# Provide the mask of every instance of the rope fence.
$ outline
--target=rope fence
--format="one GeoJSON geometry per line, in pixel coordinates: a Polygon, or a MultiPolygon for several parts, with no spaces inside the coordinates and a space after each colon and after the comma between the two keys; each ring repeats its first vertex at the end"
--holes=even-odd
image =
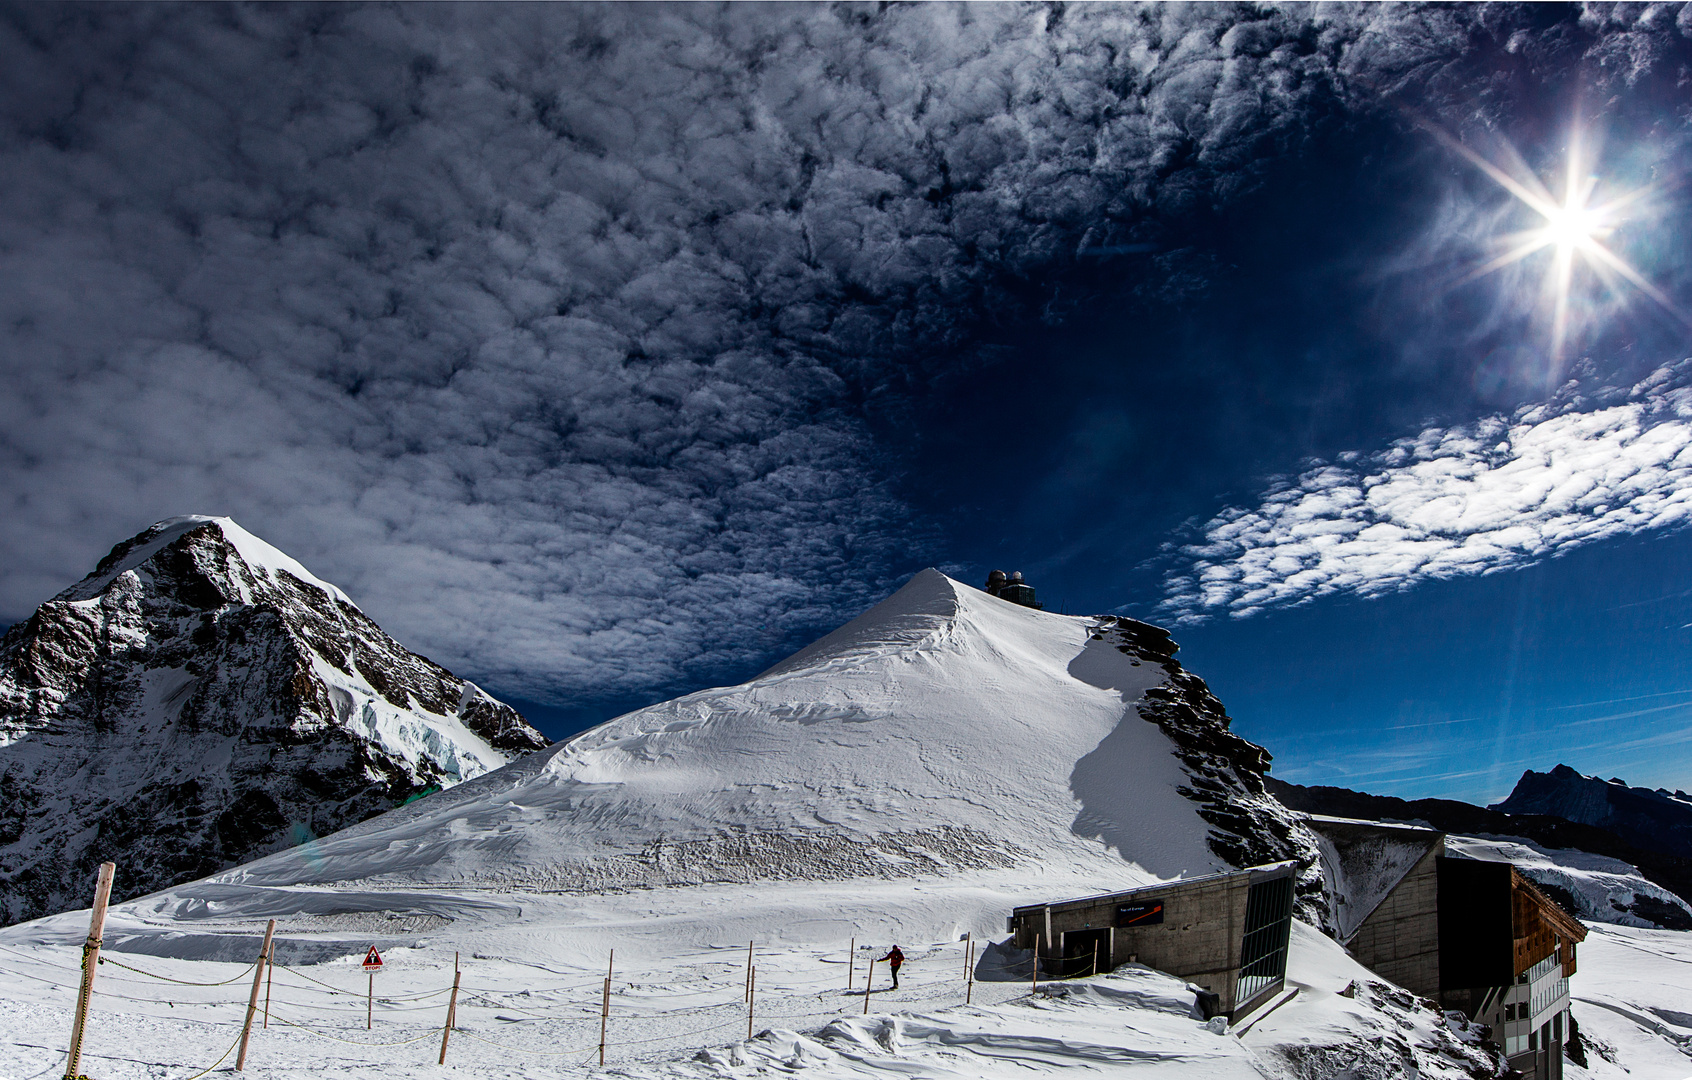
{"type": "MultiPolygon", "coordinates": [[[[233,976],[216,980],[185,979],[106,956],[98,956],[94,966],[115,968],[139,978],[111,975],[127,985],[167,985],[213,990],[252,979],[256,969],[271,969],[286,979],[291,992],[269,1000],[262,1011],[266,1021],[325,1040],[368,1050],[390,1050],[442,1037],[444,1027],[435,1025],[402,1039],[378,1041],[349,1038],[299,1015],[305,1012],[354,1021],[370,994],[336,985],[262,955],[233,976]]],[[[610,1009],[608,999],[603,1010],[583,1000],[548,1002],[532,989],[515,991],[482,986],[461,986],[457,1004],[467,1008],[522,1014],[517,1019],[496,1015],[500,1021],[581,1024],[610,1009]],[[521,1006],[506,999],[520,994],[526,1001],[521,1006]]],[[[648,1036],[613,1038],[608,1045],[630,1047],[679,1042],[739,1027],[747,1022],[754,986],[749,982],[741,997],[712,1004],[617,1016],[615,1025],[623,1030],[646,1021],[673,1023],[690,1015],[704,1018],[732,1009],[736,1015],[713,1024],[648,1036]]],[[[500,1041],[454,1023],[450,1030],[458,1036],[514,1056],[553,1059],[592,1058],[601,1051],[598,1044],[557,1049],[500,1041]]],[[[829,976],[825,988],[819,978],[812,987],[803,979],[797,991],[815,1001],[799,1011],[760,1009],[757,1016],[767,1022],[815,1016],[849,1009],[843,1001],[830,1005],[828,997],[842,995],[836,976],[829,976]]],[[[438,989],[374,997],[382,1015],[442,1011],[442,1003],[426,1003],[452,992],[451,985],[438,989]]],[[[225,1051],[204,1069],[173,1080],[198,1080],[223,1065],[240,1045],[247,1032],[244,1024],[225,1051]]],[[[66,977],[76,972],[71,966],[6,949],[11,956],[66,977]]],[[[660,994],[667,1000],[695,998],[709,994],[733,995],[738,979],[712,989],[660,994]]],[[[110,988],[98,991],[98,997],[148,1004],[159,1004],[163,999],[122,993],[110,988]]],[[[585,995],[593,987],[585,981],[582,985],[549,987],[545,993],[585,995]]],[[[73,989],[64,982],[19,971],[6,972],[52,986],[73,989]]],[[[203,1006],[241,1004],[237,998],[180,1002],[203,1006]]],[[[866,981],[844,989],[851,995],[878,993],[866,981]]],[[[1032,957],[1003,966],[1007,972],[1018,966],[1031,969],[1036,960],[1032,957]]],[[[973,966],[966,964],[962,981],[973,984],[973,966]]],[[[1040,956],[1041,967],[1061,958],[1040,956]]],[[[1090,962],[1084,974],[1092,974],[1090,962]]]]}
{"type": "Polygon", "coordinates": [[[100,965],[108,964],[158,980],[182,985],[202,987],[215,987],[227,985],[245,978],[257,963],[248,965],[242,972],[226,980],[215,982],[197,982],[178,979],[146,971],[103,955],[98,958],[100,965]]]}
{"type": "MultiPolygon", "coordinates": [[[[575,1065],[604,1064],[607,1049],[677,1043],[744,1026],[750,1040],[756,1018],[768,1022],[841,1013],[861,993],[866,1014],[875,990],[875,950],[869,950],[861,983],[857,976],[859,947],[854,939],[845,958],[846,986],[841,988],[838,973],[815,978],[790,971],[776,977],[781,983],[778,1011],[757,1007],[760,986],[753,944],[748,942],[743,976],[739,965],[730,961],[719,985],[682,989],[625,981],[623,1007],[690,1001],[721,993],[725,1000],[646,1012],[624,1011],[611,1020],[614,961],[596,987],[592,982],[516,990],[463,984],[460,964],[455,954],[452,984],[435,989],[375,996],[373,974],[361,993],[274,960],[274,919],[254,960],[234,975],[213,981],[186,979],[99,953],[106,896],[99,893],[82,964],[74,966],[0,945],[0,958],[25,962],[57,979],[22,971],[4,973],[76,993],[75,978],[81,983],[65,1080],[81,1080],[79,1065],[92,997],[156,1005],[213,1007],[244,1004],[238,997],[190,994],[188,1000],[133,996],[107,987],[95,992],[95,974],[108,968],[105,978],[127,988],[168,986],[210,991],[251,981],[243,1021],[193,1020],[217,1026],[232,1024],[240,1029],[227,1049],[204,1069],[178,1077],[161,1076],[159,1080],[197,1080],[216,1070],[239,1051],[233,1070],[243,1072],[257,1020],[363,1050],[388,1050],[440,1039],[439,1063],[444,1064],[451,1034],[514,1056],[580,1060],[575,1065]],[[493,1019],[511,1024],[564,1024],[575,1039],[588,1037],[582,1029],[597,1018],[599,1041],[569,1048],[512,1044],[466,1028],[457,1015],[459,1007],[494,1013],[493,1019]],[[435,1012],[441,1020],[396,1041],[345,1037],[359,1018],[373,1032],[378,1004],[383,1017],[435,1012]],[[729,1011],[733,1016],[685,1030],[642,1035],[642,1022],[709,1021],[729,1011]],[[272,997],[272,979],[281,974],[284,996],[272,997]]],[[[1032,955],[1000,966],[1017,977],[1025,967],[1036,991],[1039,977],[1080,978],[1096,974],[1098,956],[1042,956],[1037,943],[1032,955]],[[1056,963],[1059,973],[1041,970],[1056,963]]],[[[963,1003],[971,1003],[975,978],[976,942],[966,937],[958,979],[963,1003]]],[[[372,972],[383,963],[373,947],[365,965],[372,972]]],[[[112,871],[109,864],[102,868],[101,888],[109,892],[112,871]]]]}

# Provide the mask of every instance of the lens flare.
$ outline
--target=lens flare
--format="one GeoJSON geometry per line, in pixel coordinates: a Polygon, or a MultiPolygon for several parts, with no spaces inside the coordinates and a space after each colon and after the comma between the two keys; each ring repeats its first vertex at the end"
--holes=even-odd
{"type": "Polygon", "coordinates": [[[1547,250],[1551,254],[1541,290],[1550,314],[1550,356],[1559,367],[1569,333],[1576,266],[1587,268],[1606,287],[1621,296],[1628,285],[1647,296],[1681,324],[1692,325],[1667,296],[1604,242],[1655,189],[1651,185],[1595,201],[1600,179],[1591,171],[1578,128],[1571,136],[1559,197],[1528,168],[1512,147],[1506,155],[1515,168],[1508,171],[1443,131],[1429,125],[1435,136],[1540,217],[1539,226],[1497,238],[1500,253],[1466,275],[1458,284],[1469,282],[1547,250]]]}

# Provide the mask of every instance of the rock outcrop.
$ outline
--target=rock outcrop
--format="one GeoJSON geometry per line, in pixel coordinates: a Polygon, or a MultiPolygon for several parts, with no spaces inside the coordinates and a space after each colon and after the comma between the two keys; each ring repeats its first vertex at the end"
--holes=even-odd
{"type": "Polygon", "coordinates": [[[97,863],[118,861],[117,897],[135,896],[206,875],[359,821],[419,795],[484,773],[547,743],[519,714],[473,685],[397,644],[337,589],[227,519],[192,517],[164,521],[114,548],[87,578],[53,598],[0,639],[0,922],[8,923],[85,905],[97,863]]]}
{"type": "Polygon", "coordinates": [[[1212,826],[1207,840],[1212,852],[1233,866],[1243,867],[1290,859],[1301,865],[1298,889],[1301,914],[1310,922],[1323,926],[1326,912],[1316,840],[1301,820],[1265,788],[1265,775],[1272,765],[1270,752],[1230,731],[1231,719],[1203,679],[1185,670],[1174,657],[1179,648],[1166,629],[1125,617],[1102,616],[1094,623],[1093,639],[1111,644],[1124,654],[1162,668],[1168,676],[1164,684],[1147,689],[1137,710],[1142,718],[1157,725],[1172,742],[1191,779],[1180,792],[1199,806],[1199,815],[1212,826]]]}

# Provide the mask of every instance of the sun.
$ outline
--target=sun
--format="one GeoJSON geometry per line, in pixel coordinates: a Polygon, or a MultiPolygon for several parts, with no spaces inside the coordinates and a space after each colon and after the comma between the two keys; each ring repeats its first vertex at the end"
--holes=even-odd
{"type": "Polygon", "coordinates": [[[1611,230],[1601,214],[1583,207],[1566,205],[1558,208],[1548,215],[1542,230],[1547,239],[1561,251],[1596,247],[1599,240],[1611,230]]]}
{"type": "Polygon", "coordinates": [[[1575,268],[1585,266],[1603,285],[1620,294],[1630,285],[1683,324],[1692,325],[1667,297],[1605,242],[1653,190],[1649,186],[1594,200],[1600,185],[1584,150],[1578,126],[1571,135],[1558,195],[1527,167],[1512,147],[1507,156],[1516,168],[1510,172],[1437,128],[1431,128],[1437,137],[1539,216],[1541,222],[1533,228],[1495,238],[1500,252],[1463,277],[1459,284],[1484,276],[1547,250],[1551,255],[1542,284],[1543,299],[1550,312],[1550,351],[1553,362],[1560,363],[1568,335],[1575,295],[1575,268]]]}

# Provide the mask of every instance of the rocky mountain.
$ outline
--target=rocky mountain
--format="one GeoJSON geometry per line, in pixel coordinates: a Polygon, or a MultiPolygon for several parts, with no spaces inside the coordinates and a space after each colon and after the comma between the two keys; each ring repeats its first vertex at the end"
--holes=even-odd
{"type": "Polygon", "coordinates": [[[1525,771],[1508,798],[1491,808],[1511,814],[1551,815],[1604,829],[1637,847],[1692,859],[1692,798],[1685,791],[1634,787],[1617,777],[1607,780],[1581,774],[1567,765],[1559,764],[1548,773],[1525,771]]]}
{"type": "Polygon", "coordinates": [[[187,517],[164,521],[115,547],[85,579],[51,599],[0,638],[0,919],[8,923],[86,904],[95,866],[109,858],[120,863],[116,896],[136,896],[220,870],[363,820],[421,793],[477,777],[547,743],[515,710],[392,640],[341,592],[227,518],[187,517]]]}

